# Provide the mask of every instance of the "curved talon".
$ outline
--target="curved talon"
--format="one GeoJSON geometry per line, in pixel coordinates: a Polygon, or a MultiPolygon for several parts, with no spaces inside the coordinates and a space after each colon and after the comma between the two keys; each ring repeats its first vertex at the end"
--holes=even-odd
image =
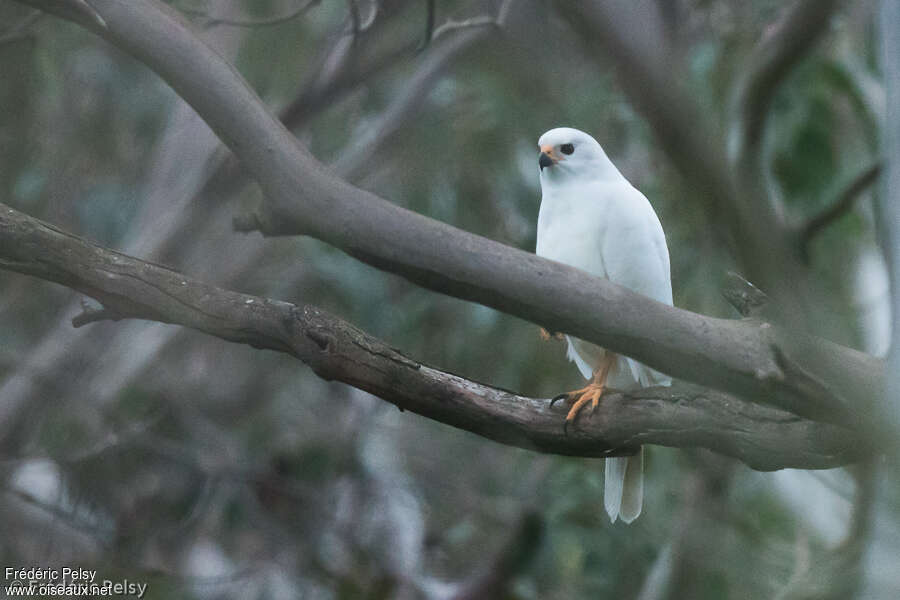
{"type": "Polygon", "coordinates": [[[595,371],[589,384],[583,388],[558,395],[551,400],[550,408],[558,401],[564,399],[571,404],[563,426],[564,434],[568,436],[568,427],[570,423],[574,423],[583,407],[589,402],[591,402],[590,415],[594,414],[599,403],[600,398],[608,388],[605,387],[607,378],[616,361],[615,355],[607,354],[599,368],[595,371]]]}
{"type": "Polygon", "coordinates": [[[590,415],[593,415],[599,403],[600,398],[605,391],[605,387],[596,383],[592,383],[584,388],[570,392],[557,395],[550,402],[551,409],[555,403],[561,400],[565,400],[570,403],[570,407],[563,425],[564,434],[568,436],[568,428],[570,424],[574,423],[586,404],[590,403],[590,415]]]}
{"type": "Polygon", "coordinates": [[[567,398],[569,394],[567,393],[562,393],[552,398],[550,401],[549,407],[552,409],[555,403],[559,401],[567,398]]]}

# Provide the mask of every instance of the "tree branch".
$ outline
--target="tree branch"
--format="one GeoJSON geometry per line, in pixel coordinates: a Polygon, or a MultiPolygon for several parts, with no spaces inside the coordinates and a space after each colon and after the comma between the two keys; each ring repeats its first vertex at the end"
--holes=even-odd
{"type": "Polygon", "coordinates": [[[424,365],[400,353],[383,342],[313,306],[291,304],[220,289],[192,279],[173,270],[108,250],[0,204],[0,267],[59,283],[95,298],[112,318],[141,318],[185,326],[231,341],[290,354],[310,366],[317,375],[365,390],[401,408],[505,444],[547,453],[600,457],[630,454],[640,445],[655,444],[678,447],[703,447],[740,459],[755,469],[804,468],[829,468],[861,459],[869,447],[845,428],[801,419],[783,411],[748,403],[721,393],[685,384],[607,396],[593,417],[580,419],[568,436],[563,433],[563,412],[551,409],[547,400],[524,397],[424,365]]]}
{"type": "MultiPolygon", "coordinates": [[[[444,75],[446,67],[458,57],[477,43],[487,38],[491,29],[483,24],[481,27],[468,29],[446,40],[437,40],[431,45],[413,74],[408,79],[401,93],[395,97],[378,120],[361,139],[355,141],[349,150],[332,165],[333,169],[347,179],[354,180],[367,162],[371,160],[373,147],[380,145],[400,130],[401,126],[409,122],[434,84],[444,75]]],[[[496,25],[496,21],[492,19],[490,24],[496,25]]]]}
{"type": "Polygon", "coordinates": [[[782,321],[804,325],[809,312],[810,282],[798,260],[779,216],[760,180],[749,180],[728,162],[725,132],[706,116],[706,112],[684,85],[686,75],[682,66],[674,61],[662,25],[654,23],[655,12],[646,10],[647,2],[605,2],[587,3],[557,2],[556,6],[585,45],[589,55],[596,57],[599,64],[614,64],[622,87],[633,106],[649,124],[664,153],[696,192],[690,196],[701,205],[713,221],[727,224],[723,232],[743,271],[773,298],[773,310],[784,315],[782,321]]]}
{"type": "Polygon", "coordinates": [[[848,185],[842,189],[828,207],[808,220],[799,230],[798,237],[798,247],[805,263],[810,261],[810,247],[813,239],[823,230],[846,214],[852,209],[860,195],[874,183],[881,174],[882,166],[880,162],[876,162],[865,169],[850,181],[848,185]]]}
{"type": "Polygon", "coordinates": [[[211,27],[222,25],[237,27],[265,27],[283,24],[292,20],[303,14],[313,7],[319,4],[322,0],[306,0],[304,3],[292,9],[284,14],[255,19],[251,18],[246,19],[214,16],[208,13],[207,11],[185,7],[181,9],[183,13],[194,16],[199,18],[202,26],[207,27],[211,27]]]}
{"type": "Polygon", "coordinates": [[[883,152],[886,168],[883,193],[878,196],[877,211],[883,250],[888,267],[891,286],[891,344],[888,361],[890,375],[883,394],[880,398],[878,414],[895,427],[900,428],[900,33],[896,26],[900,18],[900,0],[882,0],[879,15],[882,70],[884,74],[886,95],[886,113],[884,119],[883,152]]]}
{"type": "Polygon", "coordinates": [[[652,23],[645,22],[648,12],[633,3],[618,2],[598,3],[556,2],[556,8],[583,41],[589,53],[600,61],[610,60],[615,67],[623,90],[637,110],[649,123],[663,150],[675,166],[698,191],[711,212],[729,221],[731,230],[741,229],[729,205],[733,198],[733,187],[724,153],[724,135],[705,118],[701,109],[686,92],[664,43],[662,30],[655,32],[652,23]]]}
{"type": "Polygon", "coordinates": [[[152,0],[91,0],[106,22],[105,28],[71,8],[71,1],[22,0],[27,4],[73,19],[148,64],[202,115],[257,179],[268,199],[257,221],[268,234],[305,234],[321,239],[378,268],[401,275],[426,288],[493,307],[554,330],[571,334],[636,359],[671,375],[807,415],[846,424],[864,423],[889,438],[866,408],[881,388],[884,364],[876,358],[815,338],[793,335],[757,321],[733,321],[711,318],[658,303],[578,270],[499,244],[403,209],[342,180],[317,161],[270,113],[232,67],[192,34],[184,20],[171,8],[152,0]],[[790,373],[808,373],[831,392],[825,397],[810,397],[809,392],[823,386],[809,386],[784,371],[785,357],[798,367],[790,373]]]}
{"type": "Polygon", "coordinates": [[[788,11],[773,33],[764,35],[756,47],[744,71],[746,75],[738,84],[736,128],[738,153],[738,160],[757,160],[759,153],[759,147],[770,103],[779,85],[790,71],[807,53],[825,32],[832,16],[839,4],[839,0],[798,0],[788,11]]]}

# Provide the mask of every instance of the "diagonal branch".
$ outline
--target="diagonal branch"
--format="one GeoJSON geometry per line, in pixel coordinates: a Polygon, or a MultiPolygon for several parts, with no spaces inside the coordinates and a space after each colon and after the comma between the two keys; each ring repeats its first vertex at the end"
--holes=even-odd
{"type": "Polygon", "coordinates": [[[409,122],[417,107],[423,103],[428,91],[444,74],[447,66],[477,42],[486,38],[492,29],[487,25],[496,25],[493,19],[489,24],[461,32],[451,38],[432,45],[415,71],[406,83],[403,90],[390,104],[374,125],[332,166],[347,179],[355,179],[370,158],[375,140],[385,141],[398,132],[403,125],[409,122]]]}
{"type": "Polygon", "coordinates": [[[865,169],[856,176],[840,192],[832,203],[825,209],[808,220],[800,229],[798,233],[798,245],[802,258],[808,263],[810,259],[810,246],[813,240],[821,231],[846,214],[851,210],[862,193],[866,191],[878,178],[882,170],[881,162],[876,162],[865,169]]]}
{"type": "Polygon", "coordinates": [[[839,0],[798,0],[788,11],[773,33],[764,36],[755,49],[745,70],[746,75],[738,85],[736,127],[738,154],[738,160],[757,160],[760,150],[760,142],[771,102],[779,85],[791,70],[807,53],[825,32],[832,16],[840,3],[839,0]]]}
{"type": "Polygon", "coordinates": [[[646,3],[612,2],[579,3],[557,2],[555,6],[581,40],[589,55],[596,57],[600,64],[612,63],[616,70],[620,84],[634,107],[648,123],[662,150],[696,193],[692,195],[712,220],[727,225],[722,231],[745,274],[773,298],[773,308],[784,315],[785,322],[805,323],[809,292],[804,270],[797,260],[776,211],[760,181],[743,179],[727,160],[726,135],[686,87],[684,68],[675,62],[661,24],[653,24],[655,12],[646,10],[646,3]]]}
{"type": "Polygon", "coordinates": [[[186,14],[197,17],[203,27],[211,27],[222,25],[236,27],[266,27],[283,24],[297,18],[321,2],[321,0],[305,0],[304,3],[283,14],[261,18],[238,18],[214,16],[203,10],[185,7],[180,10],[186,14]]]}
{"type": "Polygon", "coordinates": [[[457,229],[402,208],[342,180],[322,165],[273,117],[232,66],[199,40],[175,10],[153,0],[91,0],[107,25],[102,28],[65,2],[26,0],[27,4],[71,18],[139,58],[163,77],[210,124],[260,184],[268,199],[258,221],[267,234],[307,234],[322,240],[375,267],[401,275],[426,288],[493,307],[556,331],[565,332],[634,358],[671,375],[810,416],[847,424],[864,423],[887,438],[878,419],[866,410],[875,395],[880,393],[884,372],[882,361],[824,340],[792,334],[759,322],[716,319],[667,306],[585,273],[457,229]]]}
{"type": "Polygon", "coordinates": [[[867,445],[845,428],[801,419],[783,411],[748,403],[718,392],[686,384],[605,396],[600,409],[590,418],[582,419],[568,436],[562,431],[563,413],[551,409],[547,400],[524,397],[427,366],[343,321],[309,305],[298,305],[247,295],[210,286],[172,270],[97,246],[0,204],[0,268],[39,277],[85,293],[103,304],[105,313],[93,311],[85,323],[105,315],[114,318],[142,318],[189,327],[226,340],[290,354],[307,364],[321,378],[347,383],[412,412],[502,443],[545,453],[598,457],[631,454],[638,445],[655,444],[677,447],[703,447],[741,460],[756,469],[767,470],[789,467],[829,468],[860,459],[867,454],[867,445]]]}
{"type": "MultiPolygon", "coordinates": [[[[175,229],[154,227],[151,236],[154,256],[168,256],[172,248],[197,248],[198,242],[202,247],[203,231],[222,231],[227,229],[230,216],[222,208],[221,197],[241,188],[248,179],[234,155],[229,154],[206,179],[199,192],[195,195],[189,211],[169,223],[175,229]]],[[[369,42],[381,31],[366,18],[366,30],[348,53],[340,44],[340,39],[349,39],[346,20],[341,25],[319,64],[324,66],[311,69],[307,85],[301,85],[306,102],[302,113],[294,113],[292,121],[284,125],[291,130],[300,127],[327,103],[324,99],[363,81],[363,70],[370,78],[374,72],[365,69],[357,57],[371,55],[369,42]],[[347,73],[357,71],[357,75],[348,79],[347,73]],[[333,60],[340,55],[345,60],[333,60]]],[[[407,92],[392,100],[384,114],[406,114],[408,120],[420,109],[428,95],[426,88],[440,78],[430,74],[444,72],[460,52],[456,39],[463,35],[469,45],[478,41],[469,30],[462,30],[444,38],[421,54],[407,83],[407,92]],[[447,47],[458,49],[447,53],[447,47]],[[414,85],[420,95],[413,93],[414,85]]],[[[0,439],[14,447],[26,430],[27,425],[19,426],[16,421],[28,421],[28,413],[41,403],[42,394],[35,395],[34,378],[24,372],[5,380],[0,388],[0,422],[0,439]]],[[[177,339],[179,330],[160,331],[153,344],[113,360],[109,368],[117,371],[116,378],[130,380],[140,375],[157,349],[177,339]]],[[[237,261],[221,262],[203,252],[194,259],[207,265],[206,276],[220,282],[232,281],[258,261],[266,246],[256,244],[237,261]]],[[[28,356],[26,362],[49,366],[70,360],[79,352],[69,352],[53,340],[58,334],[77,340],[76,347],[83,348],[95,338],[83,336],[74,337],[56,327],[28,356]]],[[[380,120],[370,136],[366,136],[366,143],[352,145],[352,150],[364,156],[373,154],[391,138],[398,125],[397,121],[380,120]]],[[[365,60],[369,67],[389,64],[380,54],[375,60],[365,60]]],[[[304,270],[294,269],[283,283],[287,285],[304,270]]],[[[86,378],[79,385],[86,389],[97,384],[86,378]]],[[[42,385],[50,385],[49,372],[43,371],[42,385]]],[[[129,327],[123,327],[118,336],[128,335],[129,327]]],[[[362,176],[371,162],[354,174],[362,176]]],[[[339,171],[343,178],[355,175],[339,171]]],[[[398,56],[391,49],[386,56],[398,56]]],[[[383,18],[374,23],[381,27],[383,18]]],[[[39,17],[45,13],[34,11],[39,17]]]]}

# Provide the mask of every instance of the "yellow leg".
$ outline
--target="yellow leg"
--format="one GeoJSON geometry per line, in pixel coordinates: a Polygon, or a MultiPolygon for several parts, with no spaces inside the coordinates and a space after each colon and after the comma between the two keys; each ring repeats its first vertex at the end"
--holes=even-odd
{"type": "Polygon", "coordinates": [[[567,435],[569,425],[574,422],[584,406],[590,402],[590,414],[593,414],[599,404],[599,400],[606,389],[606,381],[617,358],[615,354],[607,352],[598,368],[594,372],[590,383],[583,388],[559,395],[551,400],[551,407],[557,400],[564,400],[571,405],[567,414],[564,425],[564,431],[567,435]]]}

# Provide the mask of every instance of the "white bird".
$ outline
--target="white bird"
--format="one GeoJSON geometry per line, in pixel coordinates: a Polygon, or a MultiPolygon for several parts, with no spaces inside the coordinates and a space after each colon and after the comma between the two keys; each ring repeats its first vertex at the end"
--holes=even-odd
{"type": "MultiPolygon", "coordinates": [[[[536,254],[573,266],[669,305],[673,304],[668,249],[660,221],[646,197],[631,185],[611,162],[598,142],[588,134],[573,128],[555,128],[543,134],[538,141],[542,200],[538,219],[536,254]]],[[[589,401],[593,413],[606,386],[620,391],[655,385],[671,385],[670,378],[630,358],[621,356],[574,337],[566,336],[568,347],[567,356],[590,382],[586,387],[562,395],[571,405],[564,426],[569,426],[589,401]]],[[[604,505],[613,523],[618,517],[628,524],[641,514],[643,492],[643,451],[633,456],[606,459],[604,505]]]]}

